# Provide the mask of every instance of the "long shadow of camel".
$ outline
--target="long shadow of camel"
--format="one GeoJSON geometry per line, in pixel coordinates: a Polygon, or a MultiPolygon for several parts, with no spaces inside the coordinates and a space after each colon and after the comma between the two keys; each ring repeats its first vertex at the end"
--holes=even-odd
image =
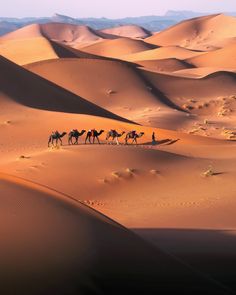
{"type": "MultiPolygon", "coordinates": [[[[176,140],[170,139],[164,139],[162,140],[161,140],[153,142],[148,142],[142,143],[137,145],[140,146],[148,146],[153,145],[151,146],[168,145],[172,145],[179,141],[181,139],[174,139],[176,140]]],[[[79,144],[69,144],[65,143],[61,146],[74,146],[89,145],[87,146],[93,145],[107,145],[107,143],[102,142],[99,144],[97,142],[93,144],[92,142],[91,144],[89,143],[85,144],[84,142],[80,142],[79,144]]],[[[120,143],[120,146],[125,146],[125,144],[124,143],[120,143]]],[[[132,144],[128,144],[131,145],[132,147],[132,144]]],[[[116,146],[116,144],[113,145],[116,146]]]]}

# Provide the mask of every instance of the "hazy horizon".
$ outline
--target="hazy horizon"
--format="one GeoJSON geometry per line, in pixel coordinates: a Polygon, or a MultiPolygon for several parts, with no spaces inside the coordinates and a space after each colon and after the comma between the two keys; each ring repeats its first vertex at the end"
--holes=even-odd
{"type": "Polygon", "coordinates": [[[98,0],[100,1],[90,0],[84,1],[80,3],[76,0],[64,0],[60,1],[56,0],[51,0],[50,3],[46,0],[41,0],[40,2],[32,4],[32,0],[23,0],[19,1],[15,0],[8,0],[1,8],[0,17],[14,17],[18,18],[29,17],[48,17],[53,15],[56,13],[73,17],[80,18],[93,17],[98,18],[102,17],[113,18],[134,17],[148,15],[164,15],[169,10],[185,10],[209,14],[214,13],[236,11],[236,5],[235,0],[218,0],[214,1],[210,0],[206,1],[206,0],[191,1],[185,0],[178,1],[172,0],[166,0],[165,2],[153,0],[140,1],[132,0],[129,1],[125,0],[120,0],[116,2],[112,2],[112,8],[111,6],[111,2],[107,0],[98,0]]]}

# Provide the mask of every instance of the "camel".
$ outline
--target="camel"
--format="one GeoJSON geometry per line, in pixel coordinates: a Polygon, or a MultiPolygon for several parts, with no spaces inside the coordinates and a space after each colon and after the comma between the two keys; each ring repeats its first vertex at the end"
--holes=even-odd
{"type": "Polygon", "coordinates": [[[122,137],[125,133],[124,131],[120,134],[115,130],[110,130],[107,134],[106,138],[107,144],[109,143],[109,139],[110,137],[112,138],[112,142],[111,143],[115,142],[113,141],[116,140],[116,144],[118,145],[120,144],[118,140],[118,138],[122,137]]]}
{"type": "Polygon", "coordinates": [[[72,144],[78,144],[78,141],[79,137],[83,135],[86,131],[87,130],[83,130],[80,132],[76,129],[72,130],[68,135],[68,142],[69,146],[70,144],[74,145],[72,144]],[[72,139],[75,138],[75,142],[73,143],[72,139]]]}
{"type": "Polygon", "coordinates": [[[128,144],[128,140],[130,139],[134,139],[133,140],[131,144],[133,144],[135,142],[137,146],[137,139],[142,137],[144,134],[144,132],[140,132],[138,135],[135,131],[130,131],[132,132],[127,133],[125,140],[125,143],[128,144]]]}
{"type": "Polygon", "coordinates": [[[58,143],[58,139],[60,142],[62,146],[62,142],[61,138],[62,138],[68,133],[64,132],[61,134],[57,131],[55,132],[53,132],[50,136],[48,142],[48,148],[51,142],[54,147],[54,140],[56,140],[56,146],[58,143]]]}
{"type": "Polygon", "coordinates": [[[85,145],[86,144],[88,139],[90,144],[91,144],[91,136],[93,139],[93,143],[92,141],[93,145],[95,143],[95,139],[97,139],[97,140],[100,145],[99,137],[104,131],[105,130],[101,130],[98,132],[97,130],[93,129],[94,130],[89,130],[87,133],[85,141],[85,145]]]}

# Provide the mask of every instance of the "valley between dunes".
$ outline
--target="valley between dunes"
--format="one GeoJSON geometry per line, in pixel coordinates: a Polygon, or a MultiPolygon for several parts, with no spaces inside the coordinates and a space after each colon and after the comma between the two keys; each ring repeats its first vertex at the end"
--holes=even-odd
{"type": "Polygon", "coordinates": [[[236,175],[236,68],[234,55],[236,19],[222,15],[212,15],[183,22],[162,32],[154,34],[134,25],[97,31],[84,26],[60,24],[30,25],[0,38],[0,135],[0,161],[1,233],[9,238],[0,247],[0,254],[7,271],[3,273],[6,283],[13,271],[23,269],[21,278],[12,277],[16,288],[21,288],[25,294],[86,294],[86,289],[95,294],[121,294],[124,290],[138,294],[156,294],[165,290],[178,290],[195,294],[232,294],[236,289],[234,278],[235,273],[236,191],[235,179],[236,175]],[[99,138],[102,144],[85,144],[85,135],[79,138],[79,145],[68,145],[68,134],[74,128],[87,131],[94,128],[103,131],[99,138]],[[62,139],[63,146],[48,147],[48,138],[54,130],[67,133],[62,139]],[[106,137],[108,131],[114,129],[125,134],[119,138],[121,145],[107,144],[106,137]],[[138,137],[138,145],[124,144],[126,134],[132,130],[145,135],[138,137]],[[29,293],[26,277],[31,273],[32,288],[29,293]],[[51,273],[56,283],[51,286],[48,281],[51,273]],[[152,132],[156,134],[156,143],[152,142],[152,132]],[[34,273],[41,277],[40,282],[34,277],[34,273]],[[110,284],[104,283],[109,274],[110,284]],[[126,276],[130,279],[130,284],[126,285],[126,276]],[[61,269],[57,269],[56,265],[64,265],[61,269]],[[221,25],[227,22],[227,28],[221,25]],[[49,272],[44,273],[45,266],[49,272]]]}

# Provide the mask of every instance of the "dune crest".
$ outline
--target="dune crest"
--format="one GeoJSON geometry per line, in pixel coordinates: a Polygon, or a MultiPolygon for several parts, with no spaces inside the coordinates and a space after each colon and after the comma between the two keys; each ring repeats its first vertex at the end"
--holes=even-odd
{"type": "Polygon", "coordinates": [[[31,72],[17,65],[2,57],[0,57],[0,64],[5,74],[0,78],[2,87],[1,88],[1,92],[5,94],[10,99],[19,103],[30,107],[53,111],[86,114],[106,116],[127,121],[116,115],[74,94],[31,72]]]}
{"type": "Polygon", "coordinates": [[[191,50],[177,46],[165,46],[167,47],[162,47],[155,49],[147,50],[143,52],[136,53],[124,56],[122,56],[122,59],[129,61],[135,62],[138,61],[142,61],[151,60],[162,59],[177,58],[175,59],[185,60],[185,59],[194,57],[199,55],[204,54],[204,52],[191,50]]]}
{"type": "Polygon", "coordinates": [[[127,26],[123,26],[111,28],[105,29],[101,31],[104,33],[109,34],[121,37],[125,37],[134,38],[144,39],[151,36],[153,34],[147,30],[139,26],[135,25],[131,25],[127,26]]]}
{"type": "Polygon", "coordinates": [[[214,49],[221,44],[220,42],[224,43],[224,39],[235,38],[236,36],[235,32],[236,28],[236,18],[234,17],[226,16],[222,14],[214,14],[216,15],[205,16],[192,19],[182,22],[178,24],[152,36],[146,39],[146,41],[159,46],[170,46],[179,45],[188,48],[208,51],[214,49]]]}
{"type": "Polygon", "coordinates": [[[118,58],[124,55],[140,52],[144,52],[151,49],[156,48],[156,46],[143,42],[145,41],[139,40],[135,40],[127,38],[122,37],[114,40],[106,40],[89,46],[80,48],[81,50],[89,53],[98,55],[108,57],[118,58]]]}

